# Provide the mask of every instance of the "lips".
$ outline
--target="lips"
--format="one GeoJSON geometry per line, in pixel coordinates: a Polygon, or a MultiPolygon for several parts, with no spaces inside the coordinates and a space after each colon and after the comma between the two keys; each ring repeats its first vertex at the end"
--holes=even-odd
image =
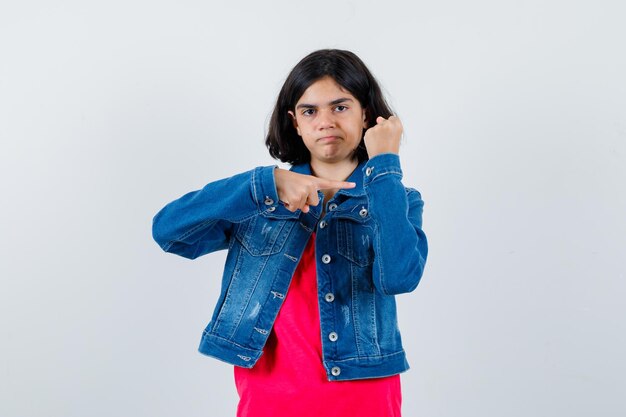
{"type": "Polygon", "coordinates": [[[339,137],[337,136],[328,136],[318,139],[321,141],[333,141],[339,139],[339,137]]]}

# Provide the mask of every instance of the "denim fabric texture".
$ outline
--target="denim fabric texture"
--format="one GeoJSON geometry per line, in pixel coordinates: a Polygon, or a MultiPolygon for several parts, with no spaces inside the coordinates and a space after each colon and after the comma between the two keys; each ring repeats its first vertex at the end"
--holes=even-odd
{"type": "MultiPolygon", "coordinates": [[[[163,250],[191,259],[219,250],[228,249],[222,280],[221,291],[211,319],[201,335],[199,352],[237,366],[252,368],[259,358],[285,296],[299,260],[313,231],[316,235],[316,261],[323,361],[329,380],[334,381],[390,376],[409,369],[398,326],[395,295],[412,291],[418,286],[425,267],[428,249],[426,237],[422,229],[423,200],[418,190],[403,186],[399,155],[385,152],[361,163],[346,180],[357,183],[355,188],[339,190],[329,201],[323,201],[323,193],[319,191],[320,205],[311,207],[308,213],[288,211],[279,199],[274,179],[274,166],[263,166],[211,183],[168,204],[153,217],[152,236],[163,250]],[[327,211],[321,219],[322,203],[327,211]]],[[[310,163],[292,165],[291,171],[311,175],[310,163]]]]}

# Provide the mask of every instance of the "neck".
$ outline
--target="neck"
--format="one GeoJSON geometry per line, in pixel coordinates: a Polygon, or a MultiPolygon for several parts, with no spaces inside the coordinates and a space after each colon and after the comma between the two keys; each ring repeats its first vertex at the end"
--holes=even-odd
{"type": "MultiPolygon", "coordinates": [[[[345,181],[351,174],[358,165],[358,158],[353,160],[346,160],[339,162],[331,163],[327,163],[317,160],[311,160],[311,170],[313,175],[319,178],[341,181],[345,181]]],[[[322,190],[324,197],[324,205],[331,199],[339,189],[326,189],[322,190]]],[[[326,212],[324,206],[322,206],[322,218],[326,212]]]]}
{"type": "Polygon", "coordinates": [[[311,160],[310,164],[312,173],[315,176],[319,178],[341,181],[345,181],[351,174],[358,165],[358,158],[353,160],[345,160],[338,162],[329,163],[317,160],[311,160]]]}

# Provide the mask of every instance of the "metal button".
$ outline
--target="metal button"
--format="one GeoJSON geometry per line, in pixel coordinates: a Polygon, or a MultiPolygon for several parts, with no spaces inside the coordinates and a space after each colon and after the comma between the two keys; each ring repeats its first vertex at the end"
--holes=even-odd
{"type": "Polygon", "coordinates": [[[330,332],[328,336],[329,340],[333,342],[337,340],[338,338],[338,336],[336,332],[330,332]]]}
{"type": "Polygon", "coordinates": [[[339,367],[335,366],[336,367],[332,367],[331,372],[331,373],[333,376],[337,376],[340,375],[341,371],[339,367]]]}
{"type": "Polygon", "coordinates": [[[330,263],[331,259],[330,255],[326,254],[325,253],[322,257],[322,261],[325,265],[326,264],[330,263]]]}
{"type": "Polygon", "coordinates": [[[276,208],[277,207],[269,207],[268,210],[269,212],[273,212],[276,208]]]}
{"type": "Polygon", "coordinates": [[[366,217],[368,213],[368,210],[364,207],[359,211],[359,215],[362,217],[366,217]]]}
{"type": "Polygon", "coordinates": [[[373,168],[374,167],[367,167],[366,170],[366,176],[370,176],[372,172],[373,168]]]}
{"type": "Polygon", "coordinates": [[[271,197],[266,197],[265,201],[263,202],[267,205],[272,205],[274,203],[273,199],[269,198],[271,197]]]}
{"type": "Polygon", "coordinates": [[[335,298],[334,294],[330,293],[327,293],[325,296],[325,301],[329,302],[333,302],[335,298]]]}
{"type": "Polygon", "coordinates": [[[330,205],[329,203],[328,209],[329,211],[333,211],[337,208],[337,204],[335,203],[331,203],[330,205]]]}
{"type": "Polygon", "coordinates": [[[321,222],[320,220],[319,227],[323,229],[325,226],[326,228],[327,222],[324,220],[322,220],[321,222]]]}

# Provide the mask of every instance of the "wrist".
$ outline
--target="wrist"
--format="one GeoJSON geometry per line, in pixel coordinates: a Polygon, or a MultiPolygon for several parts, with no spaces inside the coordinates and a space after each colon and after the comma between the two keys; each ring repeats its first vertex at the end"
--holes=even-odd
{"type": "Polygon", "coordinates": [[[368,156],[370,159],[375,157],[376,156],[384,154],[392,154],[399,155],[399,150],[393,149],[381,149],[372,152],[368,152],[368,156]]]}

